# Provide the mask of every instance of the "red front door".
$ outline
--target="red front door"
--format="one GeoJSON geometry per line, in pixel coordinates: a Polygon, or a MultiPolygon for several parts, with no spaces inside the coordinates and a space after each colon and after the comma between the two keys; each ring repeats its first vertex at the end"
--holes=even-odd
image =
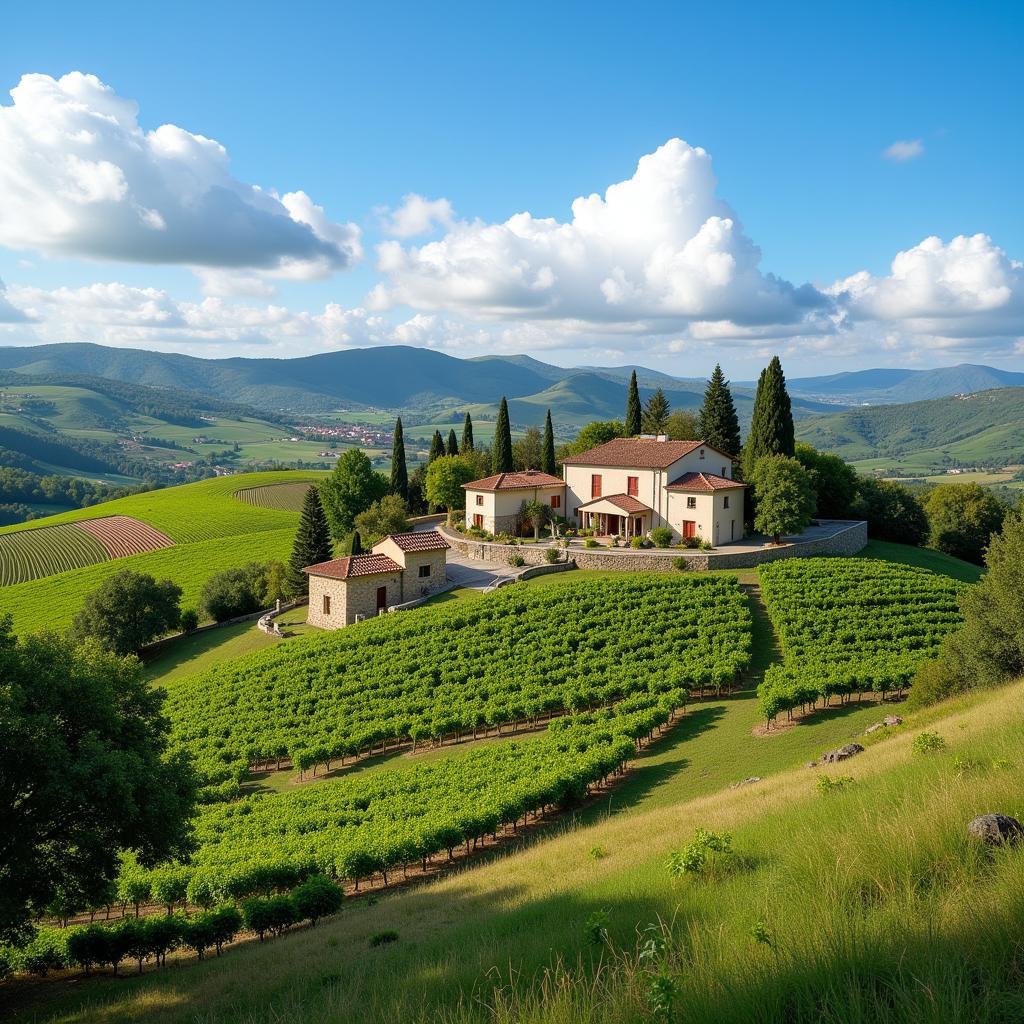
{"type": "Polygon", "coordinates": [[[477,528],[483,528],[483,518],[482,514],[474,513],[473,516],[473,526],[477,528]]]}
{"type": "Polygon", "coordinates": [[[696,527],[697,525],[695,521],[683,521],[683,538],[691,538],[696,536],[696,527]]]}
{"type": "Polygon", "coordinates": [[[387,586],[381,586],[377,588],[376,599],[376,607],[378,612],[387,608],[387,586]]]}

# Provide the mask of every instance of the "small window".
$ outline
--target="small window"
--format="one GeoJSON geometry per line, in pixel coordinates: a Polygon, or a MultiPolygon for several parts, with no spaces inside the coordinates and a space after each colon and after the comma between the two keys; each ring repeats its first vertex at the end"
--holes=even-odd
{"type": "Polygon", "coordinates": [[[638,496],[638,485],[639,481],[637,476],[627,476],[627,494],[631,496],[638,496]]]}
{"type": "Polygon", "coordinates": [[[687,502],[686,507],[689,509],[695,509],[697,505],[696,497],[692,496],[687,496],[687,502]]]}
{"type": "Polygon", "coordinates": [[[419,566],[418,574],[420,579],[429,577],[431,574],[431,565],[428,563],[419,566]]]}
{"type": "Polygon", "coordinates": [[[727,494],[723,499],[723,508],[726,509],[730,508],[730,498],[727,494]]]}
{"type": "Polygon", "coordinates": [[[475,502],[477,506],[482,506],[484,503],[484,498],[482,494],[478,494],[476,497],[475,502]]]}
{"type": "Polygon", "coordinates": [[[549,504],[552,509],[556,509],[561,507],[561,495],[552,495],[549,504]]]}
{"type": "Polygon", "coordinates": [[[323,615],[328,616],[331,614],[331,597],[327,594],[323,594],[323,615]]]}
{"type": "Polygon", "coordinates": [[[723,465],[721,474],[724,478],[728,478],[728,469],[727,467],[723,465]]]}
{"type": "Polygon", "coordinates": [[[700,449],[699,454],[699,459],[703,460],[704,458],[705,460],[705,449],[700,449]]]}
{"type": "Polygon", "coordinates": [[[602,476],[599,474],[593,474],[591,480],[591,498],[598,498],[602,496],[602,476]]]}

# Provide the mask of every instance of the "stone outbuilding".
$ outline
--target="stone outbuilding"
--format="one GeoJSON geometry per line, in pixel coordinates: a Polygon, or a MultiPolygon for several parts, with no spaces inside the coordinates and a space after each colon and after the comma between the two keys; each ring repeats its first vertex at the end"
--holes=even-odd
{"type": "Polygon", "coordinates": [[[431,595],[446,584],[446,555],[449,545],[437,530],[389,535],[374,545],[370,553],[343,557],[306,567],[309,578],[309,600],[307,622],[320,628],[337,629],[368,617],[379,615],[391,607],[431,595]]]}

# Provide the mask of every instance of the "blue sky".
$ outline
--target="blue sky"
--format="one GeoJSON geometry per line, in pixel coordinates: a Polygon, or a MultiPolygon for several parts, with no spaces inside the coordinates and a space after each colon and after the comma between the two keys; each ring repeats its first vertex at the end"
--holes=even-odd
{"type": "MultiPolygon", "coordinates": [[[[148,14],[138,4],[24,4],[6,9],[0,49],[0,103],[13,112],[0,158],[0,275],[7,288],[0,300],[0,344],[80,339],[207,354],[296,354],[355,344],[426,343],[461,355],[520,350],[559,363],[641,362],[674,372],[702,374],[719,359],[735,377],[749,376],[769,351],[782,351],[791,374],[881,365],[940,365],[964,360],[1024,367],[1024,206],[1018,197],[1024,162],[1024,11],[1015,4],[788,4],[781,13],[761,4],[516,4],[497,9],[477,4],[206,4],[148,14]],[[141,243],[104,226],[108,204],[169,216],[117,155],[96,153],[112,175],[43,216],[42,189],[67,197],[65,178],[45,174],[80,150],[49,138],[50,108],[5,95],[28,73],[58,79],[74,71],[94,76],[120,99],[134,101],[142,134],[168,123],[224,146],[234,183],[307,196],[324,214],[297,271],[251,224],[255,270],[203,239],[169,221],[141,243]],[[652,177],[640,175],[630,197],[573,226],[572,201],[634,178],[638,162],[675,138],[689,147],[662,152],[652,178],[668,183],[662,201],[691,207],[689,220],[647,203],[652,177]],[[409,193],[449,204],[422,234],[396,234],[387,221],[409,193]],[[687,246],[710,218],[728,218],[732,233],[687,246]],[[645,248],[643,227],[667,222],[672,229],[645,248]],[[85,213],[70,245],[65,219],[85,213]],[[531,215],[527,226],[501,227],[521,211],[531,215]],[[689,146],[707,151],[697,174],[689,146]],[[701,190],[712,167],[718,190],[701,190]],[[570,227],[549,232],[544,217],[570,227]]],[[[233,223],[226,213],[211,229],[223,237],[233,223]]]]}

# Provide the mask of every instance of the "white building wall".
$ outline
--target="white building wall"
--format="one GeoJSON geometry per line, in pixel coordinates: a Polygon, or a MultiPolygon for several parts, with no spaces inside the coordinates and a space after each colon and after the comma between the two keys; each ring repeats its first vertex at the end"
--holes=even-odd
{"type": "Polygon", "coordinates": [[[552,497],[556,496],[560,499],[558,508],[553,510],[557,515],[565,516],[566,495],[565,486],[554,485],[546,488],[529,488],[495,491],[480,491],[466,489],[465,526],[473,526],[476,514],[482,517],[482,528],[490,533],[511,532],[515,529],[522,505],[535,499],[551,508],[552,497]]]}

